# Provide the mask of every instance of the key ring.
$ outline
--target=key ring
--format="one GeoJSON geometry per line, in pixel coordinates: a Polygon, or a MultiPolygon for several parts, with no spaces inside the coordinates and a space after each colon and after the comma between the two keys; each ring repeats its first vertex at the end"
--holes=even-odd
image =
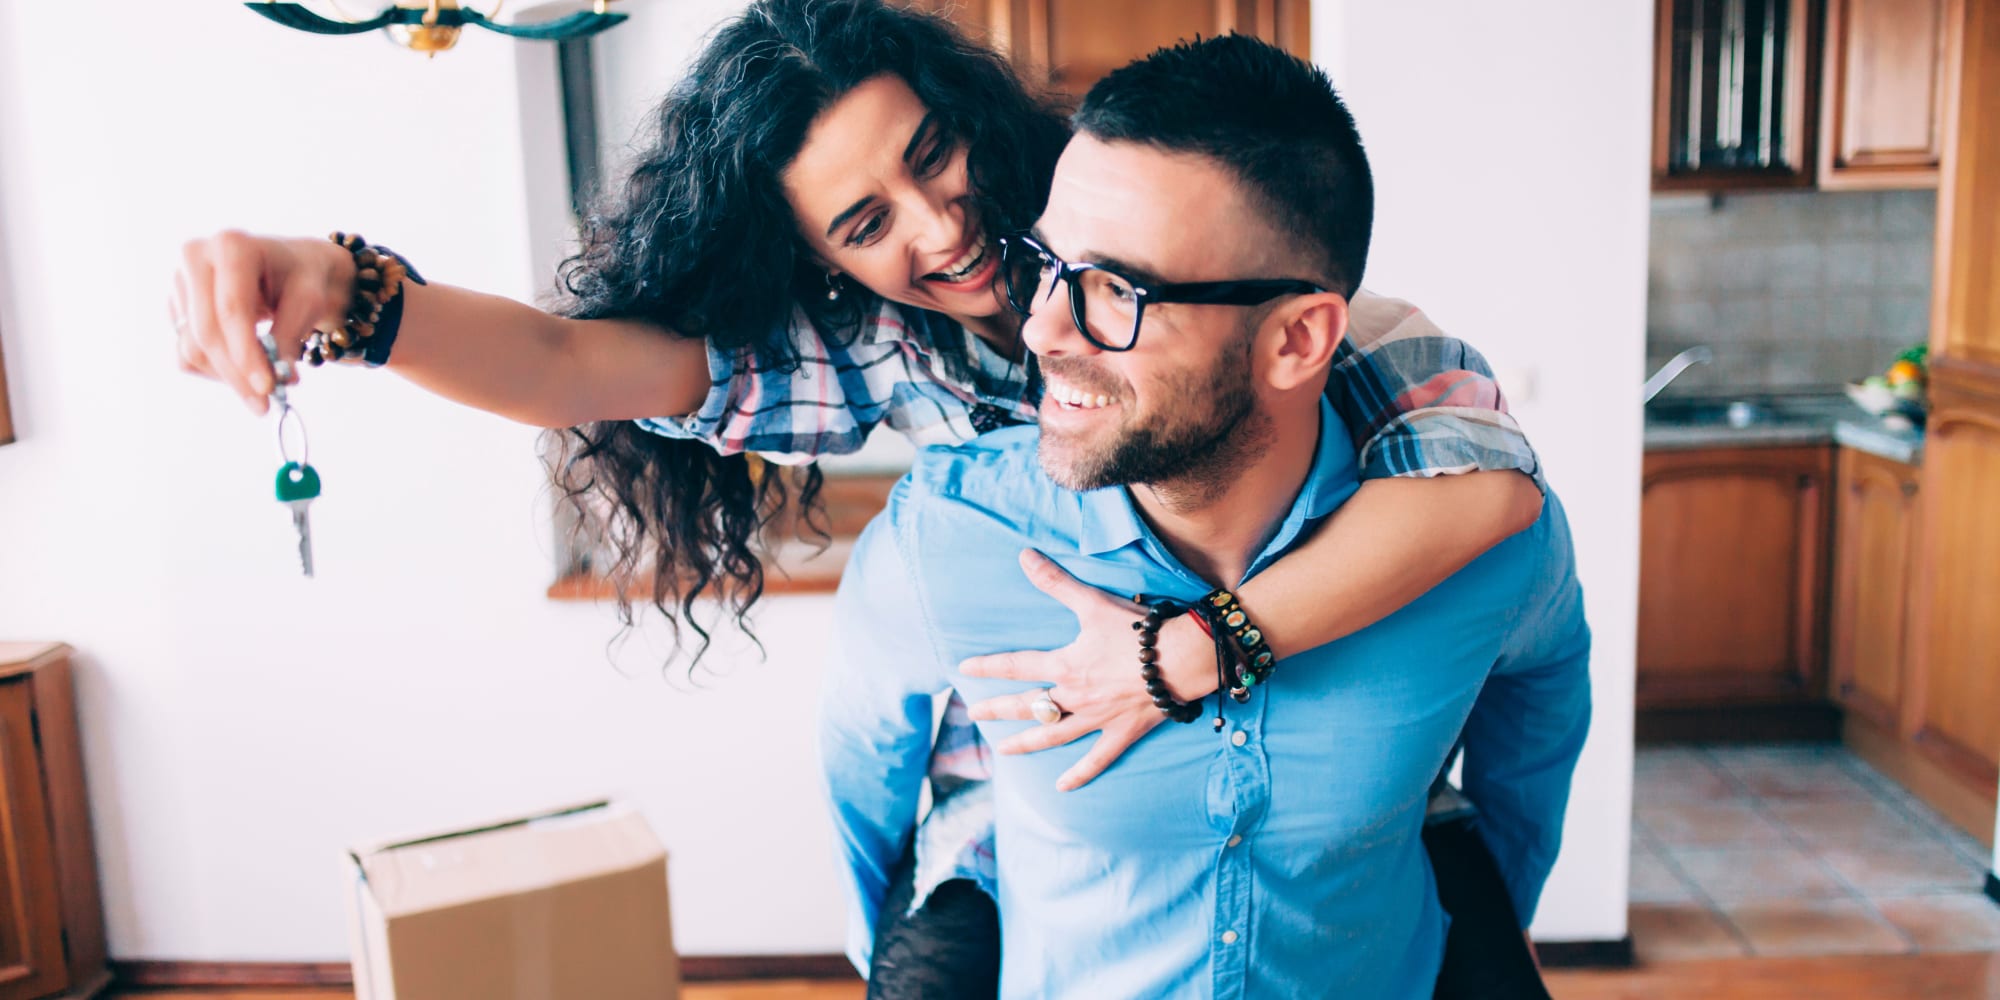
{"type": "Polygon", "coordinates": [[[301,454],[296,464],[309,465],[309,439],[303,419],[289,403],[286,380],[291,376],[293,365],[280,357],[275,340],[268,332],[268,324],[261,324],[257,338],[264,350],[272,369],[273,385],[272,397],[280,409],[277,433],[281,457],[289,464],[293,462],[286,441],[285,431],[288,422],[296,423],[301,454]]]}

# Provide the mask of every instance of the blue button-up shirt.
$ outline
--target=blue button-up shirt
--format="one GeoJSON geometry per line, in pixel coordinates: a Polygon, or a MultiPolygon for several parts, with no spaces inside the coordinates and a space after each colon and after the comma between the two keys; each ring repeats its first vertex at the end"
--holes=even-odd
{"type": "MultiPolygon", "coordinates": [[[[1552,494],[1539,521],[1379,624],[1283,661],[1246,704],[1226,703],[1223,734],[1208,723],[1158,726],[1087,787],[1058,793],[1055,780],[1091,742],[998,760],[994,782],[1003,955],[1002,994],[1009,997],[1430,997],[1446,925],[1420,838],[1427,788],[1463,730],[1466,786],[1525,923],[1556,853],[1571,774],[1588,726],[1588,640],[1565,517],[1552,494]]],[[[1077,635],[1075,617],[1021,576],[1016,554],[1033,546],[1097,588],[1195,599],[1209,589],[1153,537],[1122,487],[1077,494],[1057,487],[1038,468],[1035,428],[1014,428],[924,454],[858,544],[837,597],[841,647],[822,698],[822,756],[851,891],[850,956],[866,971],[878,910],[915,823],[933,732],[933,696],[952,687],[970,701],[1023,689],[1020,683],[966,678],[955,669],[965,657],[1006,650],[1059,648],[1077,635]]],[[[1277,533],[1249,568],[1252,576],[1293,547],[1358,488],[1355,450],[1324,402],[1316,461],[1277,533]]],[[[998,742],[1029,724],[987,721],[981,735],[998,742]]]]}

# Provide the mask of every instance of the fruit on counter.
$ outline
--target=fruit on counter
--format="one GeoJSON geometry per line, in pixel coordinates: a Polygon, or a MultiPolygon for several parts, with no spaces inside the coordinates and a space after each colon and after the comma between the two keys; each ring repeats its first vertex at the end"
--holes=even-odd
{"type": "Polygon", "coordinates": [[[1924,379],[1924,372],[1921,366],[1911,360],[1897,360],[1888,369],[1885,376],[1887,385],[1892,388],[1915,384],[1920,385],[1924,379]]]}

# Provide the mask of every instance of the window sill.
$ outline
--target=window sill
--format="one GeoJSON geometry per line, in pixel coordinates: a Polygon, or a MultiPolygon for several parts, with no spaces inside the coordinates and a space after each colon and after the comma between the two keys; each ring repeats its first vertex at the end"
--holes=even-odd
{"type": "MultiPolygon", "coordinates": [[[[764,594],[771,596],[830,594],[837,590],[843,570],[857,538],[868,522],[884,508],[890,490],[901,479],[900,475],[828,477],[822,493],[832,541],[823,548],[814,541],[792,538],[779,545],[767,568],[764,594]]],[[[582,572],[562,577],[547,589],[547,598],[559,601],[607,601],[615,599],[616,590],[610,579],[582,572]]],[[[641,585],[650,590],[650,580],[641,585]]]]}

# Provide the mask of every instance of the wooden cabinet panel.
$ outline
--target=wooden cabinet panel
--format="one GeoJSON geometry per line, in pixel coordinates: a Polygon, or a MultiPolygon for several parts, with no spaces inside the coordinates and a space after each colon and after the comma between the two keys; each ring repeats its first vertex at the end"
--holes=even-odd
{"type": "Polygon", "coordinates": [[[1942,152],[1948,28],[1957,24],[1959,0],[1827,0],[1819,184],[1827,188],[1935,186],[1942,152]]]}
{"type": "Polygon", "coordinates": [[[1904,730],[1924,752],[1981,787],[1992,788],[2000,778],[2000,512],[2000,398],[1953,386],[1947,372],[1933,385],[1934,404],[1926,439],[1923,555],[1920,568],[1911,696],[1903,714],[1904,730]]]}
{"type": "Polygon", "coordinates": [[[982,39],[1008,55],[1027,80],[1077,99],[1107,72],[1180,40],[1236,32],[1269,41],[1302,58],[1309,58],[1309,0],[907,0],[914,7],[945,13],[970,36],[982,39]]]}
{"type": "Polygon", "coordinates": [[[61,644],[0,642],[0,1000],[87,1000],[103,991],[110,983],[92,832],[89,817],[67,648],[61,644]]]}
{"type": "Polygon", "coordinates": [[[22,678],[0,681],[0,1000],[37,1000],[61,991],[68,980],[61,930],[63,925],[58,894],[48,812],[36,744],[31,688],[22,678]]]}
{"type": "Polygon", "coordinates": [[[1649,454],[1646,458],[1642,502],[1641,572],[1637,695],[1640,708],[1809,701],[1822,694],[1828,512],[1832,471],[1830,448],[1810,447],[1720,449],[1649,454]]]}
{"type": "Polygon", "coordinates": [[[1967,363],[1988,369],[1979,376],[1990,384],[2000,384],[2000,4],[1988,1],[1965,3],[1960,29],[1950,33],[1948,61],[1960,67],[1949,82],[1946,115],[1955,126],[1946,133],[1944,171],[1938,198],[1938,247],[1931,344],[1934,358],[1942,368],[1967,363]]]}
{"type": "Polygon", "coordinates": [[[1841,449],[1838,460],[1834,586],[1829,623],[1829,668],[1833,697],[1847,708],[1892,731],[1898,726],[1904,691],[1917,524],[1918,468],[1850,449],[1841,449]]]}

